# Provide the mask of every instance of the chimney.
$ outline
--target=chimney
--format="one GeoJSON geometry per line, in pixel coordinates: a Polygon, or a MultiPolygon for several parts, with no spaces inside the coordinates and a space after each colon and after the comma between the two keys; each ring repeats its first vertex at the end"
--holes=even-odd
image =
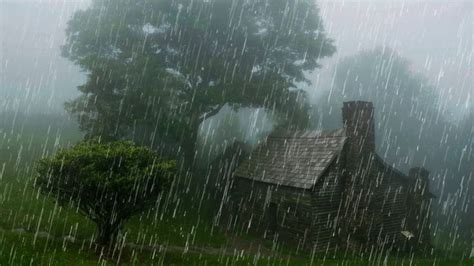
{"type": "Polygon", "coordinates": [[[413,185],[413,192],[418,193],[422,195],[429,193],[429,171],[422,167],[414,167],[409,170],[409,177],[412,179],[410,180],[413,185]]]}
{"type": "Polygon", "coordinates": [[[375,153],[375,143],[374,120],[374,110],[372,102],[358,101],[352,101],[350,102],[344,102],[342,111],[344,127],[347,135],[351,143],[350,148],[352,154],[366,154],[375,153]]]}

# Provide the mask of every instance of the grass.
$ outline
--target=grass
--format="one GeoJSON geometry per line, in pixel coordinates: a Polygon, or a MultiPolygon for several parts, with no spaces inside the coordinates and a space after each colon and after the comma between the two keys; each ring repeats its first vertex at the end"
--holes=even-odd
{"type": "MultiPolygon", "coordinates": [[[[49,240],[45,238],[39,238],[35,239],[33,235],[29,234],[20,234],[8,232],[4,232],[0,234],[0,265],[115,265],[115,260],[107,260],[86,243],[75,243],[63,242],[56,240],[49,240]]],[[[222,261],[228,261],[233,263],[233,265],[247,265],[251,258],[244,258],[224,256],[212,256],[212,255],[175,252],[143,251],[139,249],[125,248],[120,255],[121,259],[121,265],[191,265],[195,264],[204,265],[222,265],[222,261]]]]}
{"type": "MultiPolygon", "coordinates": [[[[64,208],[56,204],[50,199],[40,194],[33,187],[30,181],[9,180],[6,178],[0,182],[0,188],[6,192],[0,194],[0,228],[9,229],[23,229],[30,232],[46,232],[55,236],[71,236],[78,239],[87,239],[92,238],[95,232],[95,225],[72,208],[64,208]]],[[[128,241],[138,244],[151,245],[166,244],[179,246],[192,245],[219,246],[225,242],[225,237],[213,228],[207,216],[201,216],[196,212],[187,211],[182,208],[162,210],[153,209],[139,216],[133,217],[125,226],[128,241]]]]}
{"type": "MultiPolygon", "coordinates": [[[[455,261],[404,257],[398,258],[383,258],[371,260],[351,257],[347,258],[336,257],[319,258],[312,261],[307,257],[273,256],[266,257],[247,254],[230,256],[226,255],[214,255],[171,251],[161,252],[157,250],[151,251],[129,248],[125,248],[121,254],[121,265],[310,265],[349,265],[407,265],[473,265],[473,261],[455,261]]],[[[105,259],[86,242],[72,243],[44,238],[35,238],[33,234],[24,233],[0,232],[0,265],[116,265],[115,261],[105,259]]]]}

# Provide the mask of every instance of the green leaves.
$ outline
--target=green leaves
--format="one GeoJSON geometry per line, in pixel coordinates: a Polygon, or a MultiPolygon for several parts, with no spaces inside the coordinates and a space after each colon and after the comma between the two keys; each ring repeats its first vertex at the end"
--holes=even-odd
{"type": "Polygon", "coordinates": [[[61,205],[71,205],[78,209],[101,227],[105,224],[120,224],[134,214],[156,204],[158,200],[158,196],[169,186],[174,173],[175,165],[174,161],[165,161],[148,148],[137,146],[128,141],[122,141],[103,143],[97,138],[79,143],[70,149],[64,149],[51,157],[42,159],[38,162],[36,179],[34,184],[43,193],[51,196],[61,205]]]}
{"type": "Polygon", "coordinates": [[[84,69],[90,75],[87,83],[79,88],[87,99],[81,98],[68,104],[70,112],[76,115],[88,136],[100,136],[110,139],[134,138],[137,127],[147,132],[162,130],[141,137],[140,141],[160,135],[164,139],[173,138],[179,141],[196,135],[202,117],[212,113],[220,106],[269,108],[285,117],[293,105],[302,105],[304,101],[295,103],[292,90],[297,87],[298,82],[309,82],[304,73],[319,67],[318,60],[333,54],[335,50],[331,40],[325,35],[318,9],[312,0],[292,1],[240,0],[198,1],[180,0],[176,1],[160,0],[149,1],[141,0],[95,0],[90,8],[79,12],[69,21],[64,55],[84,69]],[[187,127],[191,128],[187,132],[175,134],[165,132],[181,132],[187,127]]]}

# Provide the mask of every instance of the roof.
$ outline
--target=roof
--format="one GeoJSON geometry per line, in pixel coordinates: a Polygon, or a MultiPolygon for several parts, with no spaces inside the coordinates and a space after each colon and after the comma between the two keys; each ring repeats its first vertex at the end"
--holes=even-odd
{"type": "Polygon", "coordinates": [[[319,179],[341,151],[347,138],[343,129],[332,131],[310,131],[288,132],[278,132],[270,135],[264,143],[256,148],[250,155],[236,170],[234,175],[262,182],[299,188],[308,189],[314,186],[319,179]]]}
{"type": "Polygon", "coordinates": [[[384,161],[384,160],[381,156],[376,153],[375,154],[375,162],[379,164],[388,171],[393,173],[395,177],[402,181],[406,182],[410,181],[409,180],[408,176],[403,173],[391,165],[384,161]]]}
{"type": "MultiPolygon", "coordinates": [[[[400,181],[405,182],[413,182],[413,179],[400,171],[394,167],[385,162],[378,154],[374,154],[376,155],[375,158],[376,162],[380,164],[386,169],[389,171],[390,171],[395,174],[394,177],[398,178],[400,181]]],[[[429,191],[424,191],[422,196],[425,198],[436,198],[436,196],[428,190],[429,191]]]]}

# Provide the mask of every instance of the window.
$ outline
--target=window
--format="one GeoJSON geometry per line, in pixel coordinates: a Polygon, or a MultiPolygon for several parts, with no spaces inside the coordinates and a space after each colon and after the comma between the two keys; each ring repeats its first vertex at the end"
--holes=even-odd
{"type": "Polygon", "coordinates": [[[274,231],[276,231],[278,226],[277,219],[277,210],[278,208],[276,203],[272,202],[271,202],[268,207],[267,212],[268,222],[269,226],[269,230],[274,231]]]}

